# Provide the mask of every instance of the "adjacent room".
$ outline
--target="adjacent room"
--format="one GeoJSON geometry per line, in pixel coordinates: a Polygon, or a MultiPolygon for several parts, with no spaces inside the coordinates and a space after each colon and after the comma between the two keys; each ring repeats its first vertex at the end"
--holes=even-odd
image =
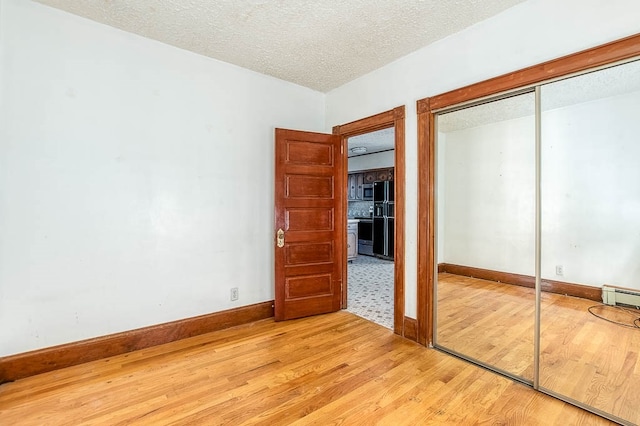
{"type": "Polygon", "coordinates": [[[576,0],[348,1],[0,0],[0,424],[524,424],[639,424],[640,350],[640,173],[638,168],[640,91],[640,4],[635,0],[601,2],[576,0]],[[484,84],[492,87],[484,92],[468,89],[484,84]]]}
{"type": "Polygon", "coordinates": [[[394,128],[389,128],[348,138],[348,154],[347,207],[348,223],[347,242],[348,246],[347,285],[348,289],[347,310],[366,319],[393,330],[394,320],[394,224],[394,155],[395,147],[394,128]]]}

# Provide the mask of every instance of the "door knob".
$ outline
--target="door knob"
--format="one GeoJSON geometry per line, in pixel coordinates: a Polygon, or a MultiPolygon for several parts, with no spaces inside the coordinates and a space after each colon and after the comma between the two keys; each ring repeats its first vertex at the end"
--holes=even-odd
{"type": "Polygon", "coordinates": [[[277,246],[280,248],[284,247],[285,240],[284,235],[284,231],[280,228],[277,232],[277,246]]]}

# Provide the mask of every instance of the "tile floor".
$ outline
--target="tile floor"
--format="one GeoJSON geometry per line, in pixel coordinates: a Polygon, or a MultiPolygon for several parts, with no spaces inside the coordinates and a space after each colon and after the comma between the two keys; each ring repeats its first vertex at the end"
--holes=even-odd
{"type": "Polygon", "coordinates": [[[393,330],[393,296],[394,262],[363,255],[359,255],[352,263],[348,263],[347,281],[348,285],[348,301],[346,310],[364,318],[393,330]]]}

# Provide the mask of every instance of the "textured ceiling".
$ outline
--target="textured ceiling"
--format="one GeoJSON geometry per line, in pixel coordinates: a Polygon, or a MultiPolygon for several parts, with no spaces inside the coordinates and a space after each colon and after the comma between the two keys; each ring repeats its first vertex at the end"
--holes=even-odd
{"type": "Polygon", "coordinates": [[[348,157],[351,157],[370,154],[383,151],[391,150],[395,148],[395,129],[392,127],[348,138],[348,157]],[[355,153],[350,150],[357,147],[362,147],[366,148],[366,153],[355,153]]]}
{"type": "Polygon", "coordinates": [[[420,48],[494,15],[525,0],[249,0],[35,0],[40,2],[117,28],[324,92],[328,91],[380,67],[420,48]]]}

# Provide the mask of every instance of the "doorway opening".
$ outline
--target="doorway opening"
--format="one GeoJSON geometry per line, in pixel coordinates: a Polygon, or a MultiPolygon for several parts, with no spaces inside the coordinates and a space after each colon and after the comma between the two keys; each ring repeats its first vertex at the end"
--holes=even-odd
{"type": "Polygon", "coordinates": [[[395,128],[387,128],[347,138],[348,177],[347,182],[347,306],[346,310],[392,330],[394,326],[394,257],[395,189],[394,180],[395,128]]]}
{"type": "MultiPolygon", "coordinates": [[[[344,228],[342,298],[342,309],[356,310],[355,295],[348,297],[349,282],[355,283],[354,273],[367,282],[365,275],[373,275],[375,270],[387,268],[385,275],[392,275],[390,295],[382,297],[382,292],[377,293],[378,298],[361,296],[361,300],[367,299],[374,302],[367,308],[373,314],[382,317],[388,301],[392,307],[388,310],[392,318],[392,323],[386,322],[384,326],[391,328],[395,333],[414,340],[417,336],[417,321],[404,317],[404,263],[405,165],[405,106],[400,106],[391,110],[335,127],[333,133],[341,136],[344,167],[344,176],[347,202],[343,211],[336,213],[355,220],[344,228]],[[386,139],[386,146],[374,152],[375,139],[386,139]],[[381,197],[378,212],[374,198],[376,187],[379,193],[375,198],[381,197]],[[384,230],[378,232],[377,246],[374,237],[376,224],[384,230]],[[376,159],[386,158],[385,163],[366,163],[376,159]],[[350,281],[348,277],[348,268],[352,272],[350,281]],[[358,268],[365,272],[361,274],[357,272],[358,268]],[[360,233],[357,227],[361,220],[360,233]],[[383,183],[392,181],[392,185],[383,183]]],[[[363,289],[360,294],[376,296],[375,292],[363,289]]]]}

